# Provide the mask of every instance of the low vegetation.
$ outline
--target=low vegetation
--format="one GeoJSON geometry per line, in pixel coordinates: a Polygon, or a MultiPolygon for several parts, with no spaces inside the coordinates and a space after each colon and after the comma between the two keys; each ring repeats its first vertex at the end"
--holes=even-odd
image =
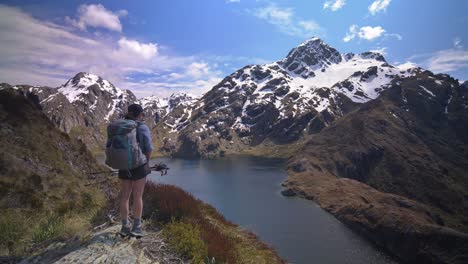
{"type": "Polygon", "coordinates": [[[165,236],[172,247],[180,254],[196,263],[283,263],[282,259],[271,249],[261,242],[252,234],[242,230],[228,221],[212,207],[206,204],[179,188],[171,185],[148,183],[146,187],[144,198],[145,208],[144,217],[150,220],[151,224],[157,226],[163,226],[165,236]]]}
{"type": "Polygon", "coordinates": [[[108,198],[101,183],[103,178],[90,178],[85,172],[100,170],[104,169],[94,159],[91,154],[81,142],[58,130],[40,110],[36,105],[14,90],[0,90],[0,211],[0,256],[7,256],[13,258],[18,258],[38,253],[49,243],[53,241],[73,238],[78,234],[85,234],[89,229],[93,220],[97,218],[101,209],[106,205],[108,198]]]}
{"type": "MultiPolygon", "coordinates": [[[[0,218],[0,256],[11,256],[22,257],[41,252],[42,247],[52,242],[59,240],[64,241],[73,238],[78,235],[87,233],[91,226],[92,221],[101,207],[101,203],[97,203],[87,208],[68,208],[65,212],[61,206],[54,208],[15,208],[3,209],[0,218]]],[[[91,199],[100,199],[98,196],[91,199]]]]}

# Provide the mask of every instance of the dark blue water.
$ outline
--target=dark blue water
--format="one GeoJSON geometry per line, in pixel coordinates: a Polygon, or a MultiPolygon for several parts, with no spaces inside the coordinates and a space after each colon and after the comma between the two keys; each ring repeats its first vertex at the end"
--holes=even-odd
{"type": "Polygon", "coordinates": [[[238,157],[233,158],[214,160],[187,160],[166,158],[153,160],[151,164],[162,161],[170,167],[168,175],[161,177],[158,172],[153,172],[150,176],[151,181],[177,185],[200,199],[213,206],[229,220],[255,233],[265,242],[274,248],[279,255],[291,263],[395,263],[384,254],[349,229],[314,203],[300,198],[288,198],[280,195],[281,183],[285,178],[284,163],[281,159],[275,159],[248,157],[238,157]]]}

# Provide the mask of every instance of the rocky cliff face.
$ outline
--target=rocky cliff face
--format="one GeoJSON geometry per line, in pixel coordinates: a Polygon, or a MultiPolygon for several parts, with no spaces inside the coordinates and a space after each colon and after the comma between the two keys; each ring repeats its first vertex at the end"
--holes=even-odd
{"type": "Polygon", "coordinates": [[[425,71],[410,77],[395,79],[378,98],[363,105],[320,132],[310,137],[305,145],[289,162],[289,177],[285,185],[296,193],[313,198],[338,217],[403,259],[412,262],[462,263],[466,261],[468,240],[468,201],[468,133],[468,89],[449,76],[425,71]],[[404,249],[397,238],[405,236],[413,242],[404,249]],[[341,200],[331,194],[338,189],[344,188],[341,200]],[[389,211],[393,215],[391,219],[384,220],[389,211]],[[416,220],[425,215],[430,218],[423,221],[416,220]],[[353,183],[353,179],[365,184],[353,183]],[[401,221],[401,225],[394,224],[401,221]]]}
{"type": "Polygon", "coordinates": [[[154,96],[150,96],[139,99],[136,103],[140,103],[145,111],[146,117],[146,123],[153,126],[159,123],[163,120],[166,126],[174,129],[176,125],[180,125],[185,126],[184,122],[189,120],[180,120],[185,112],[192,107],[192,105],[196,102],[198,98],[192,95],[184,93],[174,93],[169,97],[165,98],[161,98],[154,96]]]}
{"type": "MultiPolygon", "coordinates": [[[[213,157],[225,153],[240,153],[246,149],[254,147],[259,149],[269,144],[279,148],[293,144],[312,134],[317,133],[361,104],[377,98],[388,86],[392,80],[399,77],[412,76],[418,69],[402,69],[389,65],[379,53],[366,52],[361,54],[341,54],[318,38],[313,38],[296,47],[282,60],[268,64],[247,66],[228,76],[189,108],[185,107],[185,114],[181,119],[168,115],[167,120],[173,120],[177,122],[169,124],[172,129],[166,137],[175,143],[169,147],[165,145],[164,149],[171,149],[174,155],[190,157],[213,157]]],[[[167,131],[162,125],[160,131],[167,131]]]]}

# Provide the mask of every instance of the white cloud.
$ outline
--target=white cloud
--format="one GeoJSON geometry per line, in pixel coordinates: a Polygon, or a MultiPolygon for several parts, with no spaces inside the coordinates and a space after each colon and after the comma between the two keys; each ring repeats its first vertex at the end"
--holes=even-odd
{"type": "Polygon", "coordinates": [[[291,8],[281,8],[276,5],[272,3],[264,7],[255,9],[251,13],[258,18],[262,19],[271,24],[276,26],[280,31],[288,35],[301,37],[302,38],[308,38],[312,36],[321,34],[322,29],[315,21],[308,19],[307,20],[296,16],[295,11],[291,8]]]}
{"type": "Polygon", "coordinates": [[[410,61],[407,61],[407,62],[400,64],[396,64],[397,67],[402,70],[405,70],[417,67],[419,66],[415,63],[410,61]]]}
{"type": "Polygon", "coordinates": [[[332,11],[336,11],[340,9],[345,5],[346,1],[344,0],[327,0],[323,5],[323,9],[330,9],[332,11]]]}
{"type": "Polygon", "coordinates": [[[72,24],[82,30],[86,30],[88,26],[97,28],[99,27],[109,29],[107,30],[122,32],[122,26],[119,19],[119,16],[125,16],[129,13],[125,10],[120,10],[115,13],[106,9],[103,5],[99,4],[92,4],[88,5],[84,4],[78,8],[78,19],[65,18],[72,24]]]}
{"type": "Polygon", "coordinates": [[[259,8],[254,11],[254,15],[258,17],[267,21],[272,24],[281,26],[288,25],[292,24],[292,18],[294,14],[293,9],[291,8],[280,8],[273,4],[269,4],[271,5],[261,8],[259,8]]]}
{"type": "Polygon", "coordinates": [[[205,75],[209,73],[210,72],[210,68],[208,64],[201,62],[192,62],[187,68],[187,73],[191,76],[196,78],[200,78],[200,77],[205,75]]]}
{"type": "Polygon", "coordinates": [[[355,38],[356,37],[367,40],[371,41],[382,36],[384,34],[385,30],[380,26],[373,27],[369,26],[365,26],[360,28],[356,25],[351,25],[348,32],[347,33],[343,39],[344,42],[348,42],[355,38]]]}
{"type": "Polygon", "coordinates": [[[388,33],[384,35],[387,37],[393,37],[397,39],[398,40],[402,40],[403,38],[400,34],[394,33],[388,33]]]}
{"type": "Polygon", "coordinates": [[[226,3],[238,3],[241,1],[239,0],[226,0],[226,3]]]}
{"type": "Polygon", "coordinates": [[[298,22],[298,25],[303,28],[306,32],[315,32],[320,30],[320,26],[314,21],[310,20],[302,20],[298,22]]]}
{"type": "Polygon", "coordinates": [[[355,38],[358,32],[358,26],[356,25],[351,25],[347,34],[346,35],[343,39],[344,42],[348,42],[355,38]]]}
{"type": "Polygon", "coordinates": [[[136,55],[144,59],[148,60],[155,57],[157,55],[158,51],[157,44],[153,43],[141,43],[135,40],[128,40],[127,38],[123,37],[118,41],[119,49],[118,53],[119,52],[125,53],[131,56],[136,55]]]}
{"type": "Polygon", "coordinates": [[[425,64],[429,70],[436,72],[445,72],[443,73],[452,72],[464,68],[468,68],[468,51],[459,48],[457,49],[452,49],[442,50],[435,53],[425,61],[425,64]]]}
{"type": "Polygon", "coordinates": [[[177,80],[205,79],[210,77],[217,76],[221,76],[222,72],[212,68],[217,65],[215,64],[212,66],[205,62],[201,61],[197,61],[191,63],[182,70],[184,71],[169,74],[166,80],[170,81],[177,80]]]}
{"type": "Polygon", "coordinates": [[[460,38],[456,37],[453,41],[453,47],[451,48],[440,50],[433,52],[418,54],[416,54],[408,58],[409,61],[416,61],[416,63],[422,67],[434,72],[439,73],[446,73],[455,72],[460,70],[467,71],[468,69],[468,50],[464,49],[461,42],[460,38]]]}
{"type": "Polygon", "coordinates": [[[380,12],[383,11],[385,11],[389,4],[390,4],[391,0],[375,0],[368,8],[369,12],[373,15],[375,15],[380,12]]]}
{"type": "Polygon", "coordinates": [[[461,37],[456,37],[455,39],[454,37],[453,44],[454,48],[460,49],[458,48],[463,48],[462,44],[461,44],[462,42],[460,38],[461,37]]]}
{"type": "Polygon", "coordinates": [[[159,83],[152,86],[151,93],[164,95],[170,92],[180,91],[189,91],[195,94],[199,94],[221,77],[222,73],[213,65],[195,56],[185,56],[167,55],[159,49],[160,45],[150,42],[146,43],[127,38],[123,36],[118,39],[87,34],[88,37],[80,36],[81,32],[53,23],[36,19],[17,8],[0,5],[0,27],[2,31],[0,38],[0,82],[7,82],[13,84],[27,84],[57,87],[80,71],[87,71],[101,76],[121,88],[130,88],[138,96],[146,95],[151,87],[145,83],[159,83]],[[180,78],[169,81],[174,75],[170,74],[180,74],[180,78]],[[144,80],[145,84],[139,82],[144,80]]]}
{"type": "Polygon", "coordinates": [[[171,81],[153,81],[141,83],[137,83],[133,82],[123,83],[123,85],[134,92],[139,97],[154,95],[162,98],[167,97],[174,93],[183,91],[184,92],[195,95],[200,95],[208,91],[222,80],[222,78],[216,77],[212,77],[204,80],[188,81],[181,81],[177,82],[171,81]]]}
{"type": "Polygon", "coordinates": [[[387,47],[383,47],[381,48],[377,48],[369,51],[372,52],[379,53],[385,56],[387,53],[387,47]]]}
{"type": "Polygon", "coordinates": [[[385,31],[381,26],[372,27],[368,26],[364,26],[366,27],[361,27],[360,32],[359,30],[358,34],[361,39],[372,40],[381,36],[385,31]]]}

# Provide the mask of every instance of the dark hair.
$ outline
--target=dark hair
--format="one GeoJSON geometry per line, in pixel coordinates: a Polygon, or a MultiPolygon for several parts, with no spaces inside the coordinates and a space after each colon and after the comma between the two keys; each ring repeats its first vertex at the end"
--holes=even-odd
{"type": "Polygon", "coordinates": [[[132,119],[136,118],[137,117],[144,111],[141,105],[137,104],[132,104],[128,106],[128,110],[126,116],[125,114],[125,118],[132,119]]]}

